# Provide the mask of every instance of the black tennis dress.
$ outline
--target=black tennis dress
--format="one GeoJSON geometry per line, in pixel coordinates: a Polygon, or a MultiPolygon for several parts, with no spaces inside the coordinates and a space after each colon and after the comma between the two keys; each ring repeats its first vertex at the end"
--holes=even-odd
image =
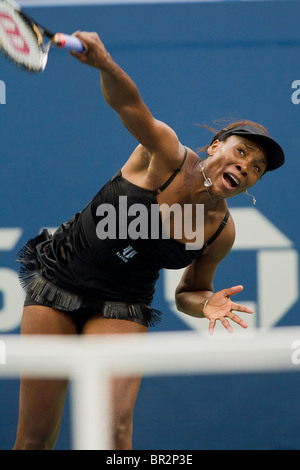
{"type": "Polygon", "coordinates": [[[160,312],[151,307],[157,279],[162,268],[179,269],[187,266],[204,251],[206,247],[214,241],[226,224],[229,216],[229,211],[225,216],[217,232],[201,249],[187,250],[184,244],[173,239],[162,237],[162,224],[160,220],[158,237],[145,236],[140,238],[132,237],[127,229],[136,216],[130,215],[130,208],[135,204],[141,204],[150,219],[151,207],[159,208],[155,196],[168,186],[182,167],[186,158],[186,153],[182,164],[158,190],[152,191],[140,187],[123,178],[120,171],[108,182],[102,188],[86,207],[69,221],[61,225],[53,235],[46,230],[26,244],[20,252],[17,261],[21,262],[20,282],[27,295],[24,305],[43,305],[71,314],[81,327],[88,319],[97,315],[102,317],[129,320],[148,326],[153,326],[160,318],[160,312]],[[108,230],[108,209],[113,209],[113,221],[117,231],[105,239],[108,230]]]}

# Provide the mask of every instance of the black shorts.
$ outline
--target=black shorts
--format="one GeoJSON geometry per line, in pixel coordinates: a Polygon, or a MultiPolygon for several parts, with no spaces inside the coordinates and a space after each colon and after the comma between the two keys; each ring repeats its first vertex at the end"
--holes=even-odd
{"type": "Polygon", "coordinates": [[[141,303],[130,304],[130,303],[110,301],[103,302],[103,305],[101,309],[84,308],[80,308],[72,311],[60,309],[52,306],[50,302],[45,301],[41,302],[36,301],[27,293],[24,303],[24,307],[29,306],[44,306],[52,308],[69,316],[73,319],[77,327],[79,333],[81,332],[84,326],[90,319],[99,317],[100,318],[117,319],[136,322],[147,327],[152,326],[154,312],[152,308],[145,304],[141,303]]]}

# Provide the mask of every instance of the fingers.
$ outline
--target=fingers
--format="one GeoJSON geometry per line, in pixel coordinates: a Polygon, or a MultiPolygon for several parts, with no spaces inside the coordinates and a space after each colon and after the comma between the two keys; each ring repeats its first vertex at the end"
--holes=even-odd
{"type": "Polygon", "coordinates": [[[96,42],[100,40],[100,39],[97,33],[93,32],[81,31],[76,31],[71,35],[76,37],[79,39],[87,46],[87,43],[90,42],[96,42]]]}
{"type": "Polygon", "coordinates": [[[232,303],[232,310],[239,311],[239,312],[243,312],[251,314],[255,312],[251,309],[245,306],[234,303],[232,303]]]}
{"type": "Polygon", "coordinates": [[[85,36],[79,31],[77,31],[73,33],[72,36],[77,37],[82,43],[84,47],[84,51],[82,52],[78,52],[70,51],[71,54],[76,57],[81,57],[81,56],[86,54],[87,53],[89,48],[87,43],[85,40],[85,36]]]}
{"type": "MultiPolygon", "coordinates": [[[[243,328],[247,328],[248,324],[237,315],[232,312],[233,310],[250,314],[253,314],[254,312],[251,308],[232,302],[229,297],[236,294],[240,293],[243,289],[243,285],[237,285],[226,289],[224,289],[215,295],[222,293],[221,294],[223,298],[223,304],[217,305],[216,301],[217,299],[215,297],[215,305],[211,305],[211,307],[215,307],[214,311],[210,308],[210,312],[207,316],[210,320],[209,327],[209,331],[212,335],[216,324],[217,319],[221,322],[223,326],[229,333],[234,332],[227,318],[233,321],[239,325],[243,328]],[[227,297],[225,300],[223,296],[227,297]]],[[[210,303],[207,304],[210,306],[210,303]]]]}
{"type": "MultiPolygon", "coordinates": [[[[237,315],[231,312],[230,312],[225,316],[221,317],[212,319],[210,319],[209,326],[209,332],[212,336],[216,324],[216,320],[218,320],[221,322],[223,326],[229,333],[233,333],[233,329],[230,324],[226,317],[240,326],[245,329],[249,328],[248,327],[247,323],[243,320],[237,315]]],[[[253,311],[250,312],[253,313],[253,311]]]]}
{"type": "Polygon", "coordinates": [[[228,315],[228,319],[229,318],[233,321],[241,326],[241,327],[246,328],[248,327],[247,323],[243,320],[237,315],[236,315],[233,313],[229,313],[228,315]]]}
{"type": "MultiPolygon", "coordinates": [[[[224,317],[217,318],[222,324],[226,330],[230,333],[233,333],[233,330],[228,320],[224,317]]],[[[209,323],[209,333],[212,335],[214,333],[214,329],[216,324],[216,319],[211,319],[209,323]]]]}
{"type": "Polygon", "coordinates": [[[209,325],[209,333],[212,335],[214,331],[215,323],[216,325],[216,321],[217,320],[214,319],[210,320],[209,325]]]}
{"type": "Polygon", "coordinates": [[[233,330],[229,322],[225,317],[221,317],[220,320],[223,326],[229,333],[233,333],[233,330]]]}
{"type": "Polygon", "coordinates": [[[99,47],[99,46],[104,48],[104,45],[101,40],[98,34],[98,33],[95,32],[77,31],[72,34],[72,36],[77,37],[81,41],[84,46],[86,50],[93,47],[99,47]]]}
{"type": "Polygon", "coordinates": [[[71,55],[77,59],[84,64],[96,67],[102,63],[105,58],[107,53],[105,48],[98,34],[94,32],[76,31],[72,35],[80,40],[84,47],[84,51],[79,53],[78,52],[70,51],[71,55]]]}
{"type": "Polygon", "coordinates": [[[231,295],[235,295],[242,291],[243,290],[243,286],[242,285],[238,285],[230,288],[224,289],[223,291],[225,295],[230,297],[231,295]]]}
{"type": "Polygon", "coordinates": [[[72,34],[72,36],[77,37],[81,42],[84,47],[84,48],[83,52],[77,52],[70,50],[69,51],[70,55],[77,59],[81,62],[83,63],[87,63],[87,57],[89,50],[89,48],[87,44],[82,37],[83,36],[79,33],[81,32],[76,32],[72,34]]]}

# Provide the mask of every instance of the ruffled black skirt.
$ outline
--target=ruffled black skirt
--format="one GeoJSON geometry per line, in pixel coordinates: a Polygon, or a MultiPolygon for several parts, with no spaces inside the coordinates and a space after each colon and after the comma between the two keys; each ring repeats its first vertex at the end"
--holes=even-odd
{"type": "Polygon", "coordinates": [[[142,302],[132,303],[106,300],[106,301],[100,300],[91,296],[85,296],[61,287],[58,283],[51,281],[44,276],[41,267],[41,261],[38,255],[39,248],[44,244],[51,243],[52,236],[47,230],[43,230],[40,235],[28,241],[18,254],[17,261],[21,263],[19,275],[20,283],[26,294],[25,306],[32,305],[40,305],[49,307],[60,311],[69,313],[80,325],[80,329],[91,317],[100,316],[104,318],[126,320],[135,322],[143,325],[149,327],[155,326],[156,323],[160,321],[161,312],[142,302]]]}

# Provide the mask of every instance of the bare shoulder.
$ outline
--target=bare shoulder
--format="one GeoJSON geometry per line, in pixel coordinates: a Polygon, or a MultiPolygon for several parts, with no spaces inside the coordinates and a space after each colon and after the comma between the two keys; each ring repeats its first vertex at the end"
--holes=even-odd
{"type": "Polygon", "coordinates": [[[165,139],[162,139],[162,145],[151,152],[151,165],[160,170],[161,171],[171,172],[177,169],[180,165],[186,151],[186,147],[180,142],[175,132],[170,128],[166,125],[162,123],[161,125],[162,129],[162,133],[165,133],[165,139]]]}
{"type": "Polygon", "coordinates": [[[178,140],[175,145],[174,140],[169,146],[167,145],[153,151],[141,144],[138,145],[125,163],[122,168],[122,175],[127,179],[135,184],[147,189],[153,190],[160,186],[172,173],[180,167],[184,159],[185,152],[185,148],[178,140]]]}
{"type": "Polygon", "coordinates": [[[176,132],[168,124],[153,118],[151,119],[152,124],[147,129],[147,134],[148,138],[138,146],[139,154],[142,155],[147,156],[149,160],[149,164],[156,166],[163,171],[172,171],[177,168],[178,164],[186,148],[180,142],[176,132]]]}

